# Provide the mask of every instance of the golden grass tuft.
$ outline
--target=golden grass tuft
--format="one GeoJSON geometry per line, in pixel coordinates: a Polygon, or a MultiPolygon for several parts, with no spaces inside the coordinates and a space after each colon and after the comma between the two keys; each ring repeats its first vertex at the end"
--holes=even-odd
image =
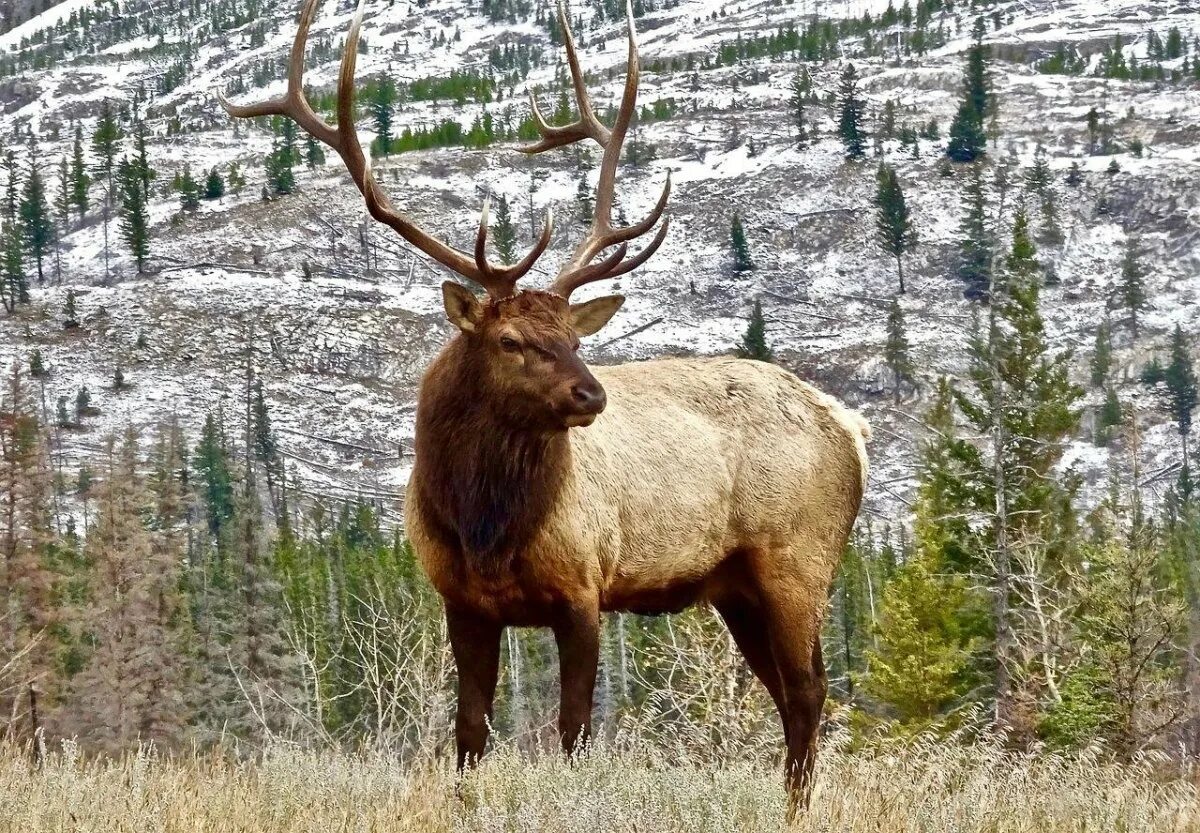
{"type": "MultiPolygon", "coordinates": [[[[713,765],[638,746],[620,750],[596,749],[571,765],[556,755],[539,755],[536,761],[503,745],[457,787],[450,765],[442,760],[404,765],[379,753],[349,754],[276,747],[257,760],[240,762],[216,755],[168,759],[144,752],[119,759],[84,760],[70,748],[49,756],[40,772],[32,770],[28,756],[12,748],[0,752],[0,831],[95,831],[99,833],[208,833],[378,831],[583,831],[707,833],[785,829],[780,771],[768,761],[746,760],[713,765]]],[[[1200,830],[1200,793],[1186,779],[1157,777],[1151,763],[1118,765],[1090,756],[1014,755],[988,745],[961,746],[928,741],[869,753],[827,749],[821,757],[812,811],[798,821],[796,831],[852,833],[1060,833],[1183,833],[1200,830]]]]}

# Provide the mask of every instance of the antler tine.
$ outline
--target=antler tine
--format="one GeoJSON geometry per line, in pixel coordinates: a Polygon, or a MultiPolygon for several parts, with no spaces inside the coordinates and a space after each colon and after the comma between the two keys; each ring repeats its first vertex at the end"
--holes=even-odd
{"type": "Polygon", "coordinates": [[[558,126],[549,124],[541,112],[536,93],[531,88],[530,93],[532,116],[539,132],[543,137],[538,143],[520,148],[522,152],[532,155],[589,138],[604,146],[609,142],[610,130],[596,117],[586,88],[585,77],[579,61],[575,42],[564,7],[560,1],[557,11],[564,37],[565,48],[575,96],[579,110],[579,119],[567,125],[558,126]]]}
{"type": "Polygon", "coordinates": [[[484,252],[488,212],[485,204],[474,256],[464,253],[429,234],[406,215],[395,208],[375,179],[368,159],[362,150],[354,123],[354,85],[358,42],[365,10],[365,0],[360,0],[347,36],[339,73],[337,103],[338,124],[333,128],[313,111],[303,92],[304,56],[308,33],[320,0],[305,0],[302,7],[296,36],[290,53],[287,91],[282,97],[257,104],[233,105],[218,91],[220,103],[231,116],[249,118],[267,115],[291,117],[308,133],[337,152],[364,198],[368,211],[373,218],[389,226],[410,244],[453,271],[480,284],[492,298],[506,297],[514,291],[517,281],[528,273],[549,244],[552,230],[552,215],[548,212],[541,236],[527,255],[514,266],[498,267],[489,263],[484,252]]]}
{"type": "MultiPolygon", "coordinates": [[[[641,222],[621,228],[613,228],[611,214],[614,197],[616,173],[624,140],[635,114],[640,74],[633,14],[630,0],[626,0],[628,39],[627,77],[621,101],[613,127],[604,141],[596,139],[604,148],[597,187],[592,226],[587,236],[580,242],[569,260],[561,269],[552,286],[552,290],[566,297],[583,284],[627,273],[644,263],[661,244],[665,237],[667,226],[665,221],[649,245],[627,262],[623,260],[627,250],[626,243],[646,233],[656,225],[665,210],[671,189],[669,173],[658,203],[641,222]],[[599,264],[591,263],[603,250],[619,244],[619,256],[607,258],[599,264]]],[[[578,62],[564,9],[559,5],[559,17],[564,32],[573,76],[576,80],[576,93],[579,98],[581,74],[576,72],[578,62]]],[[[542,145],[557,146],[568,142],[559,140],[573,128],[579,131],[583,130],[585,106],[580,100],[581,120],[563,129],[561,134],[543,132],[542,145]]],[[[586,133],[575,138],[596,137],[586,133]]],[[[590,103],[586,109],[590,115],[590,103]]]]}

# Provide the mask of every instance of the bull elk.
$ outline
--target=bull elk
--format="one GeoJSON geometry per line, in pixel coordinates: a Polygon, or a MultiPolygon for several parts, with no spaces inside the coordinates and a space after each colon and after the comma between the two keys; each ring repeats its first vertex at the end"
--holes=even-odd
{"type": "Polygon", "coordinates": [[[495,266],[487,257],[488,210],[486,201],[471,254],[438,240],[393,206],[378,184],[356,136],[353,86],[363,6],[359,6],[345,43],[338,84],[336,127],[314,114],[303,93],[304,49],[318,0],[305,0],[291,54],[285,95],[253,106],[222,103],[233,117],[286,116],[341,155],[372,216],[446,268],[484,287],[486,300],[451,280],[442,285],[445,314],[458,331],[426,370],[418,398],[415,465],[406,492],[406,529],[425,572],[444,600],[448,632],[458,672],[456,734],[458,767],[473,763],[485,750],[497,678],[502,630],[508,626],[553,628],[561,673],[560,735],[565,749],[572,752],[589,734],[603,611],[667,613],[705,602],[715,607],[780,713],[786,742],[786,776],[793,807],[807,796],[826,684],[819,635],[829,587],[860,505],[866,476],[865,421],[778,366],[729,358],[668,359],[589,369],[578,355],[580,340],[599,331],[624,302],[618,294],[570,304],[579,287],[630,272],[656,251],[667,233],[669,178],[655,207],[643,221],[620,228],[611,221],[618,158],[636,106],[639,70],[632,15],[629,11],[627,80],[612,128],[594,115],[566,14],[558,10],[579,116],[570,125],[549,125],[532,99],[540,141],[522,149],[530,155],[589,139],[603,147],[592,225],[547,290],[516,288],[551,241],[550,216],[530,252],[514,266],[495,266]],[[650,244],[631,256],[628,244],[658,226],[650,244]]]}

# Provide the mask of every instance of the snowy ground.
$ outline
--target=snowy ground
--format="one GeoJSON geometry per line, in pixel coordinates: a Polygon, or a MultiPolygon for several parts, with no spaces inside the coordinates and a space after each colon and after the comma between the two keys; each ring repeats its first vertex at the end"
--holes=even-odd
{"type": "MultiPolygon", "coordinates": [[[[265,381],[283,447],[308,491],[377,497],[393,506],[407,476],[416,384],[423,366],[450,332],[441,320],[438,284],[448,276],[365,219],[361,201],[337,162],[301,176],[299,193],[265,204],[259,198],[270,135],[248,126],[236,132],[212,96],[240,69],[288,49],[293,10],[289,1],[270,6],[279,28],[254,50],[240,32],[201,46],[186,84],[151,103],[152,159],[164,183],[186,163],[197,173],[238,159],[247,174],[246,190],[183,218],[169,192],[155,199],[152,273],[141,277],[118,251],[105,277],[103,225],[95,212],[63,240],[57,279],[38,291],[33,311],[0,323],[0,357],[7,363],[40,349],[54,373],[44,382],[47,407],[87,384],[101,413],[66,439],[69,463],[97,454],[104,434],[127,425],[151,426],[174,413],[193,429],[215,408],[237,427],[245,363],[250,355],[265,381]],[[65,331],[61,312],[68,287],[75,289],[83,328],[65,331]],[[181,137],[164,135],[170,113],[192,130],[181,137]],[[110,388],[117,363],[133,385],[120,393],[110,388]]],[[[754,297],[765,303],[771,340],[787,365],[866,412],[876,428],[870,510],[886,518],[909,498],[922,397],[939,374],[961,371],[973,314],[951,273],[962,177],[940,177],[938,146],[925,141],[916,160],[892,141],[884,149],[909,191],[922,246],[907,265],[910,293],[902,299],[923,387],[893,411],[880,358],[887,304],[895,290],[894,264],[873,243],[873,163],[845,164],[828,113],[814,109],[822,139],[803,151],[789,143],[786,104],[795,63],[765,61],[703,72],[696,91],[686,73],[644,75],[641,101],[675,97],[683,114],[640,129],[659,149],[651,165],[621,172],[622,205],[633,220],[653,204],[669,170],[674,183],[671,236],[647,266],[618,282],[627,306],[585,350],[594,361],[610,362],[678,352],[721,353],[737,344],[754,297]],[[744,219],[759,269],[740,278],[729,272],[727,237],[733,206],[744,219]],[[735,122],[742,142],[728,141],[735,122]]],[[[1057,173],[1079,160],[1087,179],[1078,191],[1058,186],[1066,244],[1045,254],[1062,282],[1045,293],[1045,313],[1055,346],[1076,351],[1079,380],[1129,233],[1146,246],[1154,306],[1136,350],[1119,340],[1124,397],[1148,403],[1135,374],[1176,323],[1200,333],[1200,131],[1200,88],[1038,75],[1025,65],[996,66],[1003,135],[992,156],[1027,166],[1041,140],[1057,173]],[[1105,105],[1122,142],[1137,136],[1148,148],[1143,158],[1119,154],[1120,175],[1105,174],[1111,157],[1081,157],[1085,113],[1105,105]],[[1109,215],[1096,212],[1102,196],[1113,206],[1109,215]]],[[[535,214],[553,206],[558,221],[553,250],[564,254],[581,230],[572,205],[579,173],[563,151],[532,161],[505,146],[482,152],[442,150],[402,155],[376,165],[398,205],[462,248],[468,246],[485,192],[507,194],[528,238],[528,186],[533,168],[547,172],[533,196],[535,214]]],[[[541,27],[498,27],[467,11],[462,0],[432,0],[423,7],[370,0],[359,77],[389,72],[399,80],[486,66],[489,45],[515,36],[537,39],[553,55],[541,27]],[[431,46],[438,32],[451,38],[446,48],[431,46]]],[[[38,85],[36,100],[11,103],[0,119],[0,136],[27,124],[62,137],[40,145],[45,159],[56,161],[68,148],[71,119],[80,119],[88,135],[103,100],[127,101],[139,81],[162,71],[162,58],[137,58],[151,44],[135,39],[28,77],[38,85]]],[[[1200,16],[1181,3],[1034,1],[1008,4],[989,41],[1006,44],[1094,43],[1120,32],[1143,54],[1145,35],[1177,24],[1191,40],[1200,32],[1200,16]]],[[[804,0],[789,3],[686,0],[640,21],[642,58],[714,52],[718,43],[821,15],[879,12],[888,3],[804,0]]],[[[895,98],[902,123],[951,122],[970,20],[949,44],[918,64],[860,66],[872,108],[895,98]]],[[[586,64],[597,72],[624,64],[619,26],[587,31],[586,64]]],[[[1142,471],[1155,472],[1172,463],[1178,440],[1161,418],[1149,417],[1142,471]]],[[[482,108],[421,102],[398,114],[401,127],[454,116],[468,127],[482,108]]],[[[1098,490],[1110,465],[1109,452],[1080,440],[1067,457],[1098,490]]],[[[70,0],[0,38],[7,50],[82,4],[70,0]]],[[[351,16],[349,4],[327,1],[314,33],[339,39],[351,16]]],[[[836,88],[838,66],[810,68],[821,94],[836,88]]],[[[519,86],[489,110],[524,112],[524,89],[519,86]]],[[[623,78],[592,83],[598,103],[615,97],[623,78]]],[[[535,69],[527,84],[546,89],[558,70],[553,64],[535,69]]],[[[331,84],[335,63],[309,70],[314,88],[331,84]]],[[[279,93],[279,83],[246,97],[279,93]]]]}

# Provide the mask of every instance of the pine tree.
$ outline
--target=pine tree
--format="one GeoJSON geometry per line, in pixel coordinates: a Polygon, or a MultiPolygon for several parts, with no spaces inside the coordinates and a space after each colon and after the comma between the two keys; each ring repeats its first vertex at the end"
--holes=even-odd
{"type": "Polygon", "coordinates": [[[0,276],[0,294],[5,310],[10,314],[16,311],[18,305],[28,304],[30,300],[27,275],[25,271],[24,244],[23,235],[17,221],[4,223],[0,230],[0,265],[2,269],[0,276]]]}
{"type": "MultiPolygon", "coordinates": [[[[305,138],[305,153],[306,165],[309,170],[313,170],[318,167],[324,165],[326,161],[325,153],[322,144],[311,135],[306,133],[305,138]]],[[[230,183],[231,189],[233,185],[233,172],[231,168],[230,183]]]]}
{"type": "Polygon", "coordinates": [[[77,328],[79,325],[76,306],[75,293],[73,289],[68,289],[64,305],[64,328],[68,329],[77,328]]]}
{"type": "Polygon", "coordinates": [[[266,171],[271,193],[278,195],[291,194],[295,189],[294,165],[296,160],[295,143],[295,123],[290,119],[275,119],[276,135],[272,151],[266,158],[266,171]]]}
{"type": "Polygon", "coordinates": [[[217,167],[213,167],[208,174],[205,181],[204,198],[210,200],[219,199],[225,195],[225,182],[220,173],[217,167]]]}
{"type": "Polygon", "coordinates": [[[947,156],[955,162],[972,162],[985,152],[987,138],[984,131],[985,120],[990,111],[994,111],[994,103],[988,91],[989,87],[987,52],[981,41],[982,33],[977,22],[975,43],[968,49],[964,80],[963,99],[950,128],[947,156]]]}
{"type": "Polygon", "coordinates": [[[139,274],[144,271],[145,261],[149,254],[149,217],[139,170],[125,155],[118,164],[116,181],[119,193],[120,227],[121,234],[135,260],[139,274]]]}
{"type": "Polygon", "coordinates": [[[37,270],[39,284],[44,283],[43,265],[44,259],[50,252],[54,238],[54,228],[47,199],[45,188],[38,166],[36,152],[31,152],[31,166],[25,185],[19,211],[27,251],[34,259],[37,270]]]}
{"type": "MultiPolygon", "coordinates": [[[[182,552],[177,546],[166,546],[144,526],[142,519],[150,504],[139,468],[136,439],[130,429],[118,453],[109,439],[105,476],[96,491],[97,517],[87,539],[88,560],[94,571],[91,596],[84,616],[92,651],[87,665],[71,682],[85,746],[98,751],[119,752],[140,741],[151,741],[168,750],[182,742],[187,716],[182,707],[187,671],[179,627],[182,602],[179,593],[182,552]]],[[[140,182],[134,174],[135,189],[140,192],[140,182]]]]}
{"type": "Polygon", "coordinates": [[[907,336],[903,311],[898,298],[894,298],[890,306],[887,324],[887,338],[884,349],[884,360],[893,378],[893,394],[895,404],[899,406],[902,383],[913,381],[915,369],[910,356],[910,348],[907,336]]]}
{"type": "Polygon", "coordinates": [[[1140,261],[1140,250],[1136,239],[1130,237],[1122,262],[1120,280],[1115,289],[1109,303],[1114,308],[1124,310],[1131,335],[1134,341],[1138,339],[1140,331],[1140,314],[1150,307],[1144,281],[1145,273],[1140,261]]]}
{"type": "Polygon", "coordinates": [[[93,152],[96,157],[95,170],[106,182],[106,202],[111,204],[114,196],[113,179],[116,168],[116,158],[123,133],[111,109],[110,103],[106,99],[102,113],[92,137],[93,152]]]}
{"type": "Polygon", "coordinates": [[[742,358],[770,362],[774,360],[773,352],[767,341],[766,335],[765,322],[760,301],[756,300],[752,308],[750,319],[737,354],[742,358]]]}
{"type": "Polygon", "coordinates": [[[66,155],[60,158],[59,171],[59,190],[54,202],[57,224],[65,230],[68,226],[72,204],[71,200],[69,164],[66,155]]]}
{"type": "Polygon", "coordinates": [[[387,75],[376,85],[373,96],[369,99],[369,108],[375,121],[376,137],[371,147],[373,155],[388,156],[391,150],[393,139],[392,130],[396,97],[396,90],[394,82],[387,75]]]}
{"type": "Polygon", "coordinates": [[[515,227],[512,221],[510,207],[506,196],[501,195],[497,203],[496,218],[496,223],[493,229],[493,238],[496,249],[500,256],[502,263],[509,266],[516,261],[516,250],[517,236],[515,227]]]}
{"type": "Polygon", "coordinates": [[[745,232],[739,216],[736,212],[731,220],[731,249],[733,261],[733,271],[738,274],[755,269],[745,232]]]}
{"type": "Polygon", "coordinates": [[[795,143],[802,148],[808,138],[808,129],[806,111],[806,103],[811,91],[811,82],[806,68],[801,67],[793,77],[791,84],[791,96],[789,101],[792,117],[792,124],[795,131],[795,143]]]}
{"type": "Polygon", "coordinates": [[[866,133],[863,125],[865,109],[865,101],[859,96],[857,74],[853,63],[847,65],[841,76],[838,99],[840,110],[838,132],[845,148],[847,159],[854,160],[864,158],[866,151],[866,133]]]}
{"type": "Polygon", "coordinates": [[[913,250],[917,241],[902,189],[894,169],[885,164],[880,164],[877,176],[877,190],[875,200],[877,208],[877,235],[881,244],[896,260],[898,272],[899,291],[902,295],[905,291],[903,267],[903,255],[913,250]]]}
{"type": "Polygon", "coordinates": [[[4,164],[6,175],[6,185],[5,200],[3,206],[3,215],[5,220],[11,222],[19,219],[18,213],[21,189],[17,159],[14,151],[10,149],[4,153],[4,164]]]}
{"type": "Polygon", "coordinates": [[[970,170],[969,178],[963,196],[963,217],[960,228],[958,275],[965,285],[963,292],[968,299],[986,301],[989,297],[992,271],[993,237],[988,225],[987,204],[981,165],[975,164],[970,170]]]}
{"type": "Polygon", "coordinates": [[[75,130],[70,175],[70,183],[72,198],[72,204],[81,219],[86,215],[89,205],[89,192],[91,181],[84,155],[82,126],[77,124],[75,130]]]}
{"type": "Polygon", "coordinates": [[[1065,179],[1066,184],[1072,187],[1078,187],[1083,181],[1082,171],[1077,161],[1072,163],[1065,179]]]}
{"type": "Polygon", "coordinates": [[[148,205],[150,197],[150,184],[157,175],[150,163],[146,144],[147,130],[143,120],[137,119],[134,125],[134,157],[132,162],[142,193],[142,201],[148,205]]]}
{"type": "Polygon", "coordinates": [[[1167,391],[1168,407],[1181,438],[1183,467],[1190,471],[1189,464],[1188,436],[1192,427],[1194,413],[1198,403],[1197,380],[1187,340],[1180,325],[1176,324],[1171,340],[1170,353],[1171,359],[1163,371],[1163,380],[1167,391]]]}
{"type": "Polygon", "coordinates": [[[1096,388],[1104,387],[1109,378],[1113,363],[1111,333],[1111,326],[1108,320],[1104,320],[1097,328],[1093,353],[1090,364],[1090,378],[1092,386],[1096,388]]]}
{"type": "Polygon", "coordinates": [[[180,196],[180,204],[183,211],[192,212],[199,208],[201,200],[201,189],[191,172],[189,165],[185,164],[181,174],[178,179],[178,188],[180,196]]]}
{"type": "Polygon", "coordinates": [[[579,219],[581,223],[585,225],[590,224],[593,218],[593,192],[589,185],[585,176],[581,176],[576,189],[576,204],[579,210],[579,219]]]}
{"type": "Polygon", "coordinates": [[[233,487],[223,430],[210,412],[205,420],[192,464],[198,479],[197,487],[204,507],[209,531],[214,538],[220,538],[233,515],[233,487]]]}

